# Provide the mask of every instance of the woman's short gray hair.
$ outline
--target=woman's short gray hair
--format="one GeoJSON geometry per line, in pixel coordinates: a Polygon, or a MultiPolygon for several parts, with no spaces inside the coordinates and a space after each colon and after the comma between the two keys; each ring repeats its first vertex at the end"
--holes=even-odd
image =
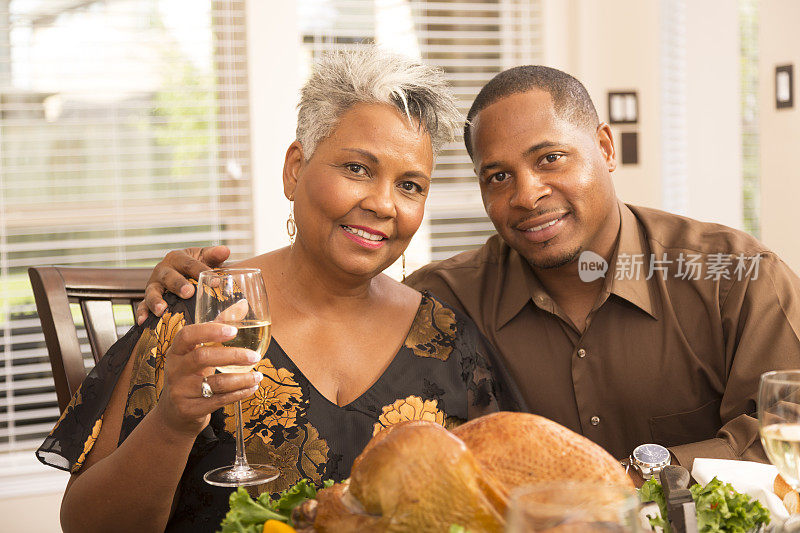
{"type": "Polygon", "coordinates": [[[343,114],[352,106],[358,103],[382,103],[393,105],[410,119],[418,121],[426,130],[431,138],[434,155],[438,153],[443,144],[453,140],[455,131],[463,125],[463,118],[456,107],[453,95],[441,70],[425,65],[406,57],[371,46],[365,46],[352,51],[327,53],[315,64],[311,77],[302,88],[298,110],[297,139],[302,144],[305,158],[309,159],[321,141],[331,134],[343,114]]]}

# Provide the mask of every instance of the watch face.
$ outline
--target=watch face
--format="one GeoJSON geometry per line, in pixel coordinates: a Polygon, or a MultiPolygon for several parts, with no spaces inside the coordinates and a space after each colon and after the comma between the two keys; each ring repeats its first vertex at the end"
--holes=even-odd
{"type": "Polygon", "coordinates": [[[659,464],[668,461],[670,457],[669,451],[662,446],[655,444],[645,444],[636,448],[633,453],[634,458],[643,463],[648,464],[659,464]]]}

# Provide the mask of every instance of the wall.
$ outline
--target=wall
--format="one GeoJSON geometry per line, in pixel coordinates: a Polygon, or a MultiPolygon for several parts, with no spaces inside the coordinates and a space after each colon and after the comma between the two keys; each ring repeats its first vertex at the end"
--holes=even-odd
{"type": "Polygon", "coordinates": [[[2,525],[0,529],[5,532],[48,533],[55,533],[61,531],[59,516],[62,493],[46,494],[15,498],[0,499],[0,516],[2,516],[2,525]]]}
{"type": "Polygon", "coordinates": [[[701,2],[687,2],[687,71],[688,193],[687,215],[698,219],[716,222],[741,229],[743,217],[740,80],[739,37],[739,18],[736,2],[725,0],[705,0],[701,2]]]}
{"type": "Polygon", "coordinates": [[[286,148],[295,140],[296,113],[295,106],[299,98],[299,91],[303,78],[300,40],[295,2],[271,2],[247,1],[248,68],[251,118],[251,152],[253,172],[254,238],[254,252],[260,254],[289,244],[286,228],[289,204],[283,193],[282,182],[282,171],[286,148]]]}
{"type": "Polygon", "coordinates": [[[9,532],[24,531],[32,533],[48,533],[60,531],[59,518],[61,499],[69,478],[69,473],[43,465],[35,457],[33,451],[19,451],[0,455],[0,469],[5,477],[0,489],[0,532],[9,532]]]}
{"type": "Polygon", "coordinates": [[[713,0],[702,2],[615,0],[600,3],[589,0],[543,0],[545,64],[566,70],[583,82],[593,99],[601,120],[608,121],[607,92],[617,90],[636,90],[639,98],[639,124],[612,126],[618,149],[620,132],[637,131],[639,138],[639,163],[635,165],[619,165],[613,176],[618,196],[625,202],[660,208],[664,207],[662,158],[685,158],[685,198],[682,211],[691,217],[741,228],[742,205],[740,126],[738,14],[736,2],[713,0]],[[685,8],[685,136],[680,146],[662,147],[662,81],[661,60],[672,51],[661,49],[662,9],[685,8]]]}
{"type": "MultiPolygon", "coordinates": [[[[613,176],[617,194],[625,202],[654,207],[661,206],[660,163],[660,123],[658,2],[631,0],[612,0],[600,3],[589,0],[543,0],[543,17],[548,23],[543,25],[545,49],[545,64],[565,70],[583,82],[594,102],[601,121],[608,121],[607,92],[615,90],[636,90],[639,95],[639,124],[634,127],[626,126],[624,131],[639,131],[639,165],[619,165],[613,176]]],[[[618,149],[621,127],[612,127],[618,149]]]]}
{"type": "Polygon", "coordinates": [[[761,191],[761,207],[762,241],[775,251],[796,271],[800,269],[800,247],[797,230],[800,225],[800,210],[797,205],[800,194],[800,100],[800,34],[797,30],[797,25],[800,20],[800,3],[795,0],[771,0],[760,2],[759,21],[760,27],[759,104],[761,191]],[[776,65],[794,64],[794,107],[789,109],[776,109],[774,79],[776,65]]]}

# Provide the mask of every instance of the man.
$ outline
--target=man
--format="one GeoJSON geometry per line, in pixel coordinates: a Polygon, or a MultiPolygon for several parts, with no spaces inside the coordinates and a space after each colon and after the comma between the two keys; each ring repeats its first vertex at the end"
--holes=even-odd
{"type": "MultiPolygon", "coordinates": [[[[800,280],[781,260],[752,237],[724,226],[703,223],[656,210],[624,205],[617,199],[610,174],[616,169],[615,148],[609,125],[599,122],[594,106],[581,82],[556,69],[526,65],[501,72],[482,89],[469,111],[464,139],[478,177],[485,208],[498,232],[483,247],[419,269],[405,281],[415,289],[426,289],[468,313],[499,352],[532,412],[548,417],[597,442],[617,457],[627,457],[638,444],[655,443],[668,447],[673,460],[689,468],[696,457],[765,460],[754,415],[759,375],[766,370],[800,367],[800,280]]],[[[159,301],[163,287],[178,291],[186,281],[170,268],[170,263],[189,275],[198,269],[196,262],[180,268],[186,254],[173,255],[155,272],[147,300],[152,309],[159,301]]],[[[201,259],[214,263],[228,254],[217,247],[201,259]]]]}

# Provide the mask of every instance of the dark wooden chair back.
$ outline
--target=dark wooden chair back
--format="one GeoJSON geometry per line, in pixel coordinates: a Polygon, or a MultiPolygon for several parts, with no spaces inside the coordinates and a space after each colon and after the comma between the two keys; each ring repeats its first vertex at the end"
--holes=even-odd
{"type": "Polygon", "coordinates": [[[70,307],[70,302],[79,304],[95,364],[118,339],[117,328],[112,305],[117,304],[130,305],[135,313],[135,306],[144,298],[144,289],[152,268],[93,268],[48,266],[50,267],[31,267],[28,271],[51,363],[60,412],[64,411],[71,398],[87,374],[80,346],[77,330],[70,307]]]}

